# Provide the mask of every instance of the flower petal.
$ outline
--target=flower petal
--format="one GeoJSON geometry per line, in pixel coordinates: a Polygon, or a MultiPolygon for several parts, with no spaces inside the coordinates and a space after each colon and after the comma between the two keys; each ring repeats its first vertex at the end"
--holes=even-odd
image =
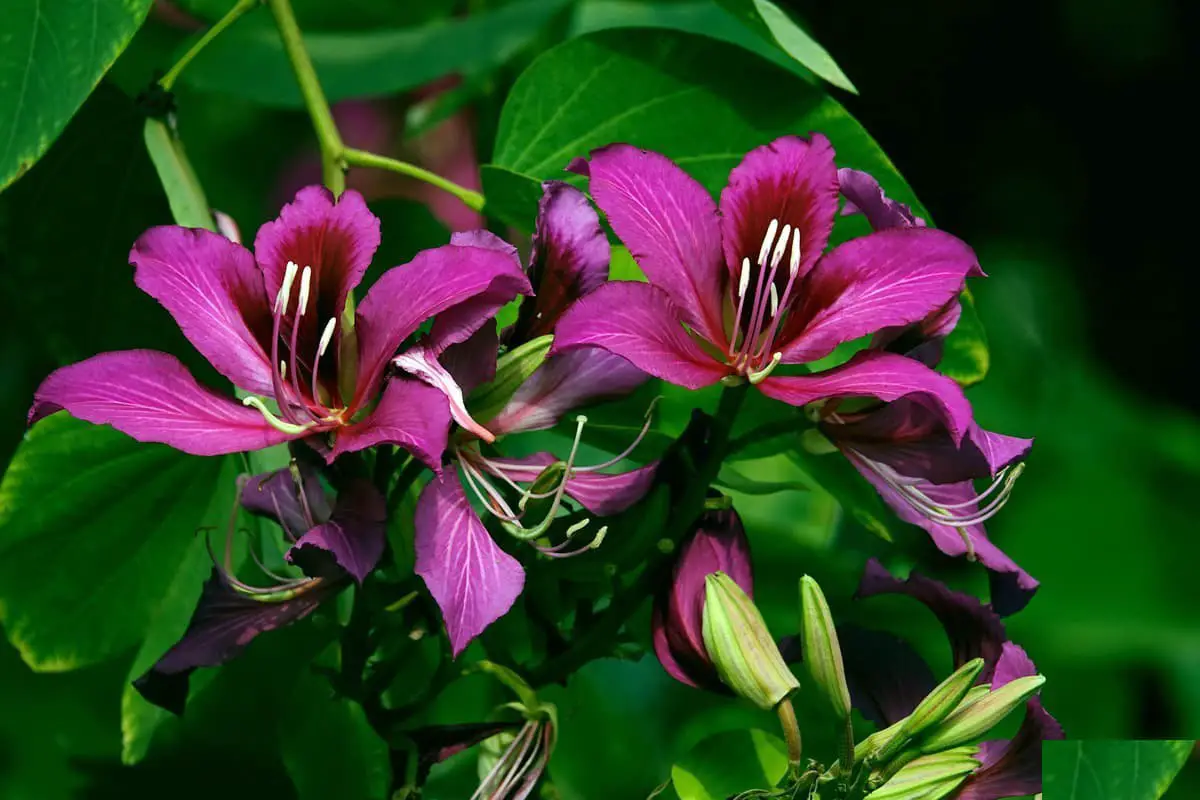
{"type": "Polygon", "coordinates": [[[442,455],[446,448],[451,417],[445,397],[440,391],[415,380],[396,377],[389,381],[376,408],[363,421],[338,429],[334,446],[327,459],[331,462],[343,453],[354,452],[383,443],[395,444],[409,451],[436,472],[440,472],[442,455]]]}
{"type": "Polygon", "coordinates": [[[495,436],[472,417],[466,406],[463,389],[454,378],[439,362],[436,356],[427,346],[418,345],[402,353],[392,361],[397,367],[414,376],[440,392],[446,397],[452,418],[462,427],[487,442],[494,442],[495,436]]]}
{"type": "Polygon", "coordinates": [[[498,332],[495,324],[485,324],[464,341],[450,346],[441,352],[438,360],[466,394],[480,386],[493,380],[496,374],[499,339],[498,332]]]}
{"type": "Polygon", "coordinates": [[[765,395],[798,406],[834,397],[871,397],[890,403],[908,395],[939,415],[953,442],[961,442],[974,425],[972,410],[961,388],[951,379],[934,371],[920,362],[898,355],[867,350],[857,354],[844,364],[812,375],[792,376],[771,376],[759,385],[765,395]]]}
{"type": "Polygon", "coordinates": [[[338,570],[330,571],[330,559],[339,568],[353,576],[360,584],[377,564],[383,552],[386,538],[386,507],[384,498],[369,481],[359,478],[350,481],[339,491],[332,516],[324,523],[308,531],[287,551],[286,558],[312,576],[336,575],[338,570]]]}
{"type": "Polygon", "coordinates": [[[415,572],[420,575],[442,611],[454,656],[458,656],[474,638],[511,608],[524,586],[524,571],[519,562],[496,545],[470,505],[456,474],[448,471],[433,479],[423,490],[417,505],[415,520],[415,572]]]}
{"type": "Polygon", "coordinates": [[[337,590],[337,585],[326,582],[314,583],[302,594],[281,602],[263,602],[252,599],[232,589],[216,569],[204,586],[196,609],[182,638],[146,673],[134,681],[134,686],[146,700],[176,714],[182,714],[188,694],[188,677],[195,668],[223,664],[238,655],[250,641],[260,634],[281,627],[304,617],[337,590]]]}
{"type": "Polygon", "coordinates": [[[682,326],[678,310],[665,292],[653,285],[623,281],[609,283],[578,301],[562,316],[556,330],[551,356],[586,345],[598,347],[624,358],[642,370],[669,382],[691,389],[697,389],[714,383],[731,372],[726,366],[718,362],[689,337],[682,326]]]}
{"type": "Polygon", "coordinates": [[[522,342],[551,333],[559,317],[577,299],[595,290],[607,280],[611,253],[608,240],[600,224],[599,217],[581,191],[561,181],[545,181],[540,201],[529,272],[535,291],[534,299],[522,303],[512,342],[522,342]]]}
{"type": "Polygon", "coordinates": [[[910,227],[925,227],[927,222],[914,214],[908,205],[888,198],[877,180],[867,172],[846,168],[837,171],[837,176],[841,193],[846,200],[841,213],[844,216],[858,213],[863,214],[874,230],[910,227]]]}
{"type": "Polygon", "coordinates": [[[504,408],[489,423],[489,428],[498,436],[502,434],[546,429],[554,426],[566,412],[601,399],[620,396],[631,392],[651,377],[624,358],[597,347],[582,347],[554,356],[546,361],[518,388],[504,408]]]}
{"type": "Polygon", "coordinates": [[[837,345],[890,326],[917,323],[955,298],[962,291],[967,276],[978,271],[978,260],[969,246],[952,235],[926,227],[881,231],[846,242],[824,255],[801,286],[801,301],[784,326],[782,351],[784,363],[805,363],[827,356],[837,345]]]}
{"type": "Polygon", "coordinates": [[[732,171],[720,198],[721,229],[726,264],[733,274],[739,274],[741,262],[747,257],[757,266],[764,238],[773,219],[781,227],[786,224],[800,231],[801,255],[798,278],[808,273],[824,251],[833,227],[838,203],[838,185],[833,148],[826,137],[814,133],[809,141],[795,136],[786,136],[750,151],[732,171]]]}
{"type": "MultiPolygon", "coordinates": [[[[622,472],[605,473],[595,472],[574,472],[567,481],[566,494],[597,516],[610,516],[625,510],[641,499],[651,488],[659,462],[655,461],[642,467],[622,472]]],[[[525,457],[504,459],[500,458],[489,459],[487,464],[516,482],[532,482],[544,468],[559,461],[551,452],[540,452],[525,457]]]]}
{"type": "Polygon", "coordinates": [[[162,442],[191,455],[217,455],[261,449],[295,438],[270,426],[261,414],[200,385],[174,356],[146,349],[104,353],[55,371],[38,387],[28,418],[29,425],[61,409],[78,418],[96,424],[108,424],[141,442],[162,442]]]}
{"type": "Polygon", "coordinates": [[[429,338],[438,349],[463,341],[482,326],[504,302],[532,290],[516,259],[501,250],[472,246],[447,245],[420,253],[408,264],[389,270],[375,282],[358,308],[357,331],[360,357],[358,383],[353,408],[359,408],[375,394],[389,361],[403,342],[427,319],[454,310],[438,318],[429,338]],[[466,302],[478,298],[477,304],[466,302]]]}
{"type": "Polygon", "coordinates": [[[933,673],[922,657],[904,640],[892,634],[851,625],[839,625],[837,631],[853,707],[882,729],[908,716],[937,684],[933,673]]]}
{"type": "Polygon", "coordinates": [[[297,467],[303,483],[303,499],[291,469],[287,468],[249,477],[243,486],[240,495],[240,504],[250,513],[273,520],[294,537],[300,537],[313,526],[309,523],[322,524],[330,518],[331,510],[317,470],[306,463],[298,463],[297,467]]]}
{"type": "Polygon", "coordinates": [[[717,208],[707,191],[666,156],[621,143],[592,151],[587,167],[590,194],[606,215],[611,226],[652,284],[664,290],[680,311],[681,318],[708,340],[720,345],[726,344],[722,314],[724,274],[721,263],[721,236],[717,208]]]}
{"type": "Polygon", "coordinates": [[[135,268],[135,284],[166,308],[192,344],[223,375],[239,387],[255,393],[272,394],[271,366],[262,342],[269,342],[272,322],[270,306],[262,275],[248,250],[211,231],[173,226],[149,228],[134,244],[128,259],[135,268]]]}

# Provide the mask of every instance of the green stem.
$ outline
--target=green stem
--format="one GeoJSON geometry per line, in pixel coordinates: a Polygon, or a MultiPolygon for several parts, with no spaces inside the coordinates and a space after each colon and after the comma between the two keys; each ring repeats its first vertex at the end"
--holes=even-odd
{"type": "Polygon", "coordinates": [[[415,178],[441,189],[453,195],[470,208],[477,211],[481,210],[485,204],[483,195],[446,179],[439,175],[409,163],[388,157],[347,147],[343,152],[344,161],[349,165],[382,169],[415,178]]]}
{"type": "Polygon", "coordinates": [[[340,195],[345,187],[345,148],[308,53],[303,43],[302,36],[289,0],[266,0],[273,14],[280,37],[303,98],[305,106],[311,119],[318,139],[322,160],[324,184],[336,195],[340,195]]]}
{"type": "Polygon", "coordinates": [[[802,753],[802,741],[797,719],[790,698],[785,698],[778,706],[777,711],[786,741],[788,750],[789,765],[793,779],[799,779],[802,753]]]}
{"type": "Polygon", "coordinates": [[[844,785],[849,786],[853,774],[855,763],[855,739],[852,719],[848,717],[845,721],[843,728],[843,734],[840,746],[841,750],[839,759],[844,785]]]}
{"type": "Polygon", "coordinates": [[[224,16],[205,32],[171,68],[159,81],[163,89],[170,91],[184,68],[214,39],[246,13],[258,5],[261,0],[239,0],[224,16]]]}

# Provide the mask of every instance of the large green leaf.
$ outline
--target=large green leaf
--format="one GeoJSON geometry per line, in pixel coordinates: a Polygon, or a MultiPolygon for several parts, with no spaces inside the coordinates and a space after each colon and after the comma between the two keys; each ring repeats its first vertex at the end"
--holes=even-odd
{"type": "Polygon", "coordinates": [[[24,173],[48,149],[132,37],[147,15],[152,0],[6,0],[3,6],[0,39],[0,191],[24,173]]]}
{"type": "Polygon", "coordinates": [[[186,591],[174,585],[181,572],[190,576],[198,593],[201,577],[195,552],[198,531],[207,526],[223,525],[235,491],[232,480],[221,481],[228,460],[194,458],[160,445],[143,445],[109,428],[89,425],[60,413],[35,425],[0,482],[0,620],[9,638],[32,668],[44,671],[62,671],[90,664],[126,651],[141,643],[164,610],[164,604],[186,606],[186,591]]]}
{"type": "Polygon", "coordinates": [[[1195,746],[1194,741],[1048,741],[1043,747],[1044,800],[1158,800],[1169,788],[1195,746]]]}
{"type": "Polygon", "coordinates": [[[722,733],[704,740],[673,766],[671,772],[673,787],[682,800],[719,800],[746,790],[774,788],[787,770],[788,758],[785,744],[777,737],[760,730],[747,730],[722,733]]]}
{"type": "Polygon", "coordinates": [[[763,38],[776,44],[797,62],[833,85],[851,92],[857,92],[854,86],[826,50],[782,8],[771,0],[719,0],[720,4],[763,38]]]}
{"type": "MultiPolygon", "coordinates": [[[[565,4],[567,0],[524,0],[456,21],[436,21],[420,27],[347,32],[307,32],[303,37],[328,100],[385,95],[411,89],[450,73],[478,73],[502,64],[531,42],[538,32],[565,4]]],[[[181,79],[191,87],[253,99],[267,106],[302,108],[302,97],[267,11],[253,12],[208,46],[188,68],[181,79]]]]}

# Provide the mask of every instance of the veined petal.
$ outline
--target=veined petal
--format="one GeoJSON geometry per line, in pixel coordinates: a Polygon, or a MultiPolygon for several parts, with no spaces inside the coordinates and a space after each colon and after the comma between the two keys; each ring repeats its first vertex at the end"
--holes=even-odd
{"type": "Polygon", "coordinates": [[[971,407],[962,390],[953,380],[934,371],[920,362],[898,355],[867,350],[857,354],[844,364],[823,372],[800,376],[770,376],[758,386],[767,396],[798,406],[834,397],[872,397],[888,403],[909,395],[939,415],[951,439],[957,443],[962,441],[974,424],[971,407]]]}
{"type": "Polygon", "coordinates": [[[624,358],[597,347],[581,347],[557,355],[544,362],[516,391],[505,407],[489,423],[488,428],[498,436],[505,433],[539,430],[552,427],[569,411],[604,398],[620,396],[629,393],[651,377],[624,358]]]}
{"type": "Polygon", "coordinates": [[[868,173],[854,169],[844,168],[837,172],[840,191],[846,201],[841,213],[847,215],[862,213],[875,231],[891,228],[926,227],[926,221],[915,215],[908,205],[888,198],[877,180],[868,173]]]}
{"type": "Polygon", "coordinates": [[[624,144],[616,144],[592,151],[584,173],[589,175],[589,191],[650,282],[664,291],[680,310],[681,318],[708,340],[720,345],[726,345],[722,313],[724,274],[721,262],[721,236],[717,207],[705,189],[666,156],[624,144]]]}
{"type": "Polygon", "coordinates": [[[420,575],[442,611],[453,653],[456,658],[476,636],[509,610],[523,589],[524,571],[519,562],[496,545],[470,505],[457,475],[448,470],[432,480],[423,490],[417,505],[415,520],[415,572],[420,575]]]}
{"type": "Polygon", "coordinates": [[[198,384],[183,365],[172,355],[148,350],[107,352],[55,371],[38,387],[28,418],[29,425],[62,409],[75,417],[96,424],[108,424],[141,442],[162,442],[192,455],[217,455],[262,449],[296,437],[273,428],[259,413],[198,384]]]}
{"type": "Polygon", "coordinates": [[[574,301],[596,289],[608,279],[610,247],[597,214],[581,191],[561,181],[545,181],[543,185],[528,274],[536,290],[533,299],[522,303],[512,341],[522,342],[551,333],[559,317],[574,301]]]}
{"type": "Polygon", "coordinates": [[[249,250],[211,231],[173,226],[149,228],[134,244],[128,259],[135,268],[135,284],[166,308],[192,344],[223,375],[236,385],[254,393],[272,395],[271,364],[262,343],[269,341],[271,326],[270,304],[261,274],[249,250]]]}
{"type": "Polygon", "coordinates": [[[485,441],[492,442],[495,437],[490,431],[475,420],[466,407],[463,388],[456,382],[454,378],[439,362],[435,354],[426,346],[419,345],[402,353],[393,360],[395,365],[441,392],[446,397],[452,418],[462,427],[485,441]]]}
{"type": "Polygon", "coordinates": [[[802,300],[785,325],[782,350],[784,363],[804,363],[825,357],[838,345],[884,328],[918,322],[956,297],[964,287],[966,277],[979,269],[977,259],[970,247],[953,235],[927,228],[885,230],[847,241],[823,256],[802,285],[802,300]]]}
{"type": "Polygon", "coordinates": [[[358,309],[357,324],[360,359],[358,386],[352,408],[359,408],[375,394],[389,361],[406,338],[413,334],[424,321],[483,295],[480,301],[438,318],[430,337],[440,348],[463,341],[487,321],[498,307],[514,297],[531,291],[528,280],[515,259],[502,250],[472,246],[447,245],[420,253],[408,264],[389,270],[376,281],[358,309]]]}
{"type": "MultiPolygon", "coordinates": [[[[567,480],[566,493],[590,512],[599,516],[610,516],[621,512],[640,500],[651,488],[658,465],[656,461],[641,467],[622,472],[605,473],[595,472],[574,472],[567,480]]],[[[495,468],[513,481],[530,482],[536,477],[539,471],[559,460],[550,452],[540,452],[521,458],[497,458],[488,460],[488,466],[495,468]]]]}
{"type": "Polygon", "coordinates": [[[801,277],[813,268],[828,243],[838,206],[838,183],[833,150],[828,138],[814,133],[809,141],[793,136],[786,136],[750,151],[730,174],[729,182],[721,195],[720,205],[722,238],[726,265],[736,276],[745,257],[757,266],[765,235],[773,219],[780,226],[789,225],[800,232],[801,255],[797,274],[801,277]]]}
{"type": "Polygon", "coordinates": [[[842,652],[847,682],[854,707],[882,730],[908,716],[937,684],[931,669],[911,645],[893,634],[851,625],[838,625],[837,633],[842,652]]]}
{"type": "Polygon", "coordinates": [[[551,356],[584,346],[598,347],[626,359],[638,368],[667,381],[693,390],[715,383],[730,372],[729,368],[705,352],[686,332],[681,323],[680,312],[665,292],[654,285],[622,281],[608,283],[575,303],[561,318],[557,327],[551,356]]]}
{"type": "Polygon", "coordinates": [[[286,468],[250,477],[242,488],[240,499],[241,506],[251,513],[275,521],[293,536],[298,538],[311,528],[310,521],[314,524],[322,524],[330,518],[331,510],[317,470],[307,463],[299,463],[298,467],[303,486],[298,487],[290,469],[286,468]]]}
{"type": "Polygon", "coordinates": [[[351,480],[339,491],[332,516],[327,521],[308,531],[287,551],[287,560],[298,565],[310,576],[335,576],[338,570],[331,570],[330,560],[339,568],[353,576],[360,584],[377,564],[383,552],[386,539],[386,506],[384,498],[369,481],[361,478],[351,480]]]}
{"type": "Polygon", "coordinates": [[[338,429],[335,444],[327,459],[331,462],[343,453],[354,452],[383,443],[395,444],[407,450],[436,472],[440,472],[442,455],[446,448],[451,417],[445,396],[438,390],[416,380],[396,377],[389,380],[378,404],[366,418],[354,424],[338,429]]]}
{"type": "Polygon", "coordinates": [[[440,353],[438,360],[461,388],[464,393],[468,393],[479,386],[492,381],[496,374],[499,339],[496,324],[485,324],[465,340],[447,348],[440,353]]]}

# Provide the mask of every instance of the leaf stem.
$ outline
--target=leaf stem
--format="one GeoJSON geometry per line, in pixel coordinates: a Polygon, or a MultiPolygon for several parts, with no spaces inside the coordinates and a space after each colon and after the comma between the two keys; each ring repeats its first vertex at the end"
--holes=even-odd
{"type": "Polygon", "coordinates": [[[301,35],[290,0],[265,0],[275,19],[278,31],[318,139],[321,154],[324,184],[336,196],[345,190],[345,148],[301,35]]]}
{"type": "Polygon", "coordinates": [[[453,182],[437,174],[406,162],[369,152],[346,147],[343,152],[343,157],[347,165],[377,168],[412,177],[444,190],[457,198],[471,209],[477,211],[481,210],[485,204],[483,195],[453,182]]]}
{"type": "Polygon", "coordinates": [[[160,86],[169,92],[181,73],[192,60],[214,39],[246,13],[260,4],[261,0],[239,0],[221,19],[211,26],[159,80],[160,86]]]}

